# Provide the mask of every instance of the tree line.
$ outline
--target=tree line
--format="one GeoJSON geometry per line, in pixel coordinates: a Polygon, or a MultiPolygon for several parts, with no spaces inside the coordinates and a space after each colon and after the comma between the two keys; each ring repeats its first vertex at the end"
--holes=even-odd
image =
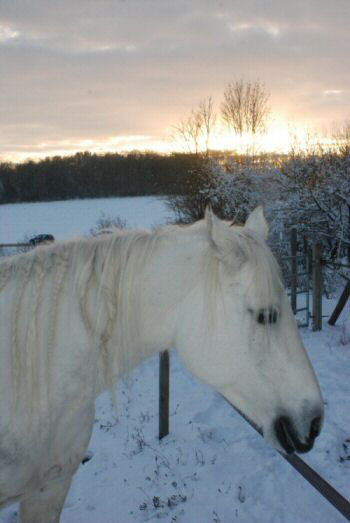
{"type": "Polygon", "coordinates": [[[194,176],[203,160],[199,155],[176,153],[166,156],[155,153],[146,153],[134,152],[127,154],[108,153],[103,155],[83,152],[65,157],[56,156],[46,158],[37,162],[29,161],[20,164],[0,163],[0,203],[8,203],[61,200],[80,198],[90,198],[120,196],[143,196],[177,194],[183,192],[190,177],[194,176]]]}

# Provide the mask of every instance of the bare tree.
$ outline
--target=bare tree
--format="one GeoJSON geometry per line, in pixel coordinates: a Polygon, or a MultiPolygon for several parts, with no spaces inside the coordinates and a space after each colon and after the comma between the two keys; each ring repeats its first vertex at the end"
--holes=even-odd
{"type": "Polygon", "coordinates": [[[174,126],[175,133],[181,137],[185,142],[190,150],[194,150],[195,154],[198,154],[201,140],[205,142],[207,155],[209,150],[209,142],[211,134],[215,125],[216,117],[213,110],[213,105],[212,98],[210,97],[206,99],[201,100],[197,108],[193,109],[188,117],[183,118],[177,126],[174,126]]]}
{"type": "Polygon", "coordinates": [[[224,101],[221,109],[222,117],[227,126],[233,130],[237,134],[241,136],[245,130],[245,86],[243,80],[240,80],[233,83],[229,83],[224,92],[224,101]]]}
{"type": "Polygon", "coordinates": [[[270,93],[266,90],[265,86],[258,81],[253,83],[249,82],[246,84],[245,95],[245,118],[247,131],[251,133],[254,137],[258,134],[262,134],[266,129],[267,120],[270,113],[270,108],[268,104],[270,93]]]}
{"type": "Polygon", "coordinates": [[[197,111],[201,116],[202,122],[202,126],[201,133],[204,137],[206,149],[207,156],[209,152],[209,145],[210,137],[215,126],[216,120],[216,114],[214,114],[212,97],[211,96],[206,99],[200,101],[199,106],[197,111]]]}
{"type": "Polygon", "coordinates": [[[174,127],[175,132],[183,139],[191,151],[193,147],[196,155],[198,154],[199,148],[199,143],[203,125],[202,116],[200,112],[196,110],[192,110],[190,115],[182,119],[178,125],[174,127]]]}
{"type": "Polygon", "coordinates": [[[270,95],[264,85],[260,81],[250,82],[245,82],[241,79],[232,83],[229,83],[224,92],[224,99],[221,109],[222,118],[228,127],[241,137],[245,133],[251,134],[254,140],[256,135],[262,133],[266,130],[266,126],[270,110],[268,103],[270,95]]]}

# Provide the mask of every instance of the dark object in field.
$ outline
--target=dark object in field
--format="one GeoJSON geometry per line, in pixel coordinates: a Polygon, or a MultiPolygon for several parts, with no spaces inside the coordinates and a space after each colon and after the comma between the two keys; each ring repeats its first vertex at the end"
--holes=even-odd
{"type": "Polygon", "coordinates": [[[53,235],[49,234],[40,234],[30,239],[29,242],[32,246],[36,246],[45,243],[50,243],[55,241],[55,239],[53,235]]]}

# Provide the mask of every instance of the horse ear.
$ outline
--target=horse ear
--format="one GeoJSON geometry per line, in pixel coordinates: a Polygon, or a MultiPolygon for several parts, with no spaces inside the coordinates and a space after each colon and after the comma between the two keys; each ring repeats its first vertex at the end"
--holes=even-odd
{"type": "Polygon", "coordinates": [[[235,268],[237,268],[244,262],[245,258],[242,250],[234,234],[234,230],[229,223],[218,218],[208,206],[205,212],[205,218],[207,225],[211,244],[217,257],[235,268]]]}
{"type": "Polygon", "coordinates": [[[244,226],[250,229],[257,233],[265,240],[268,238],[269,227],[264,216],[263,207],[259,206],[249,215],[244,226]]]}

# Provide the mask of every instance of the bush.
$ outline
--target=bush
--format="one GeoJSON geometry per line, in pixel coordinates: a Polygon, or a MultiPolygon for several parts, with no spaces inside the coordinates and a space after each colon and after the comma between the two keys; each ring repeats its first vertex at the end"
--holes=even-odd
{"type": "Polygon", "coordinates": [[[127,228],[127,221],[119,216],[113,217],[106,215],[102,212],[98,218],[94,227],[90,229],[90,234],[93,236],[100,234],[112,228],[123,229],[127,228]]]}
{"type": "Polygon", "coordinates": [[[266,206],[271,199],[272,181],[271,176],[274,169],[270,164],[258,161],[249,157],[240,157],[225,162],[211,159],[206,160],[197,170],[191,172],[183,195],[170,195],[165,200],[167,205],[174,214],[176,223],[190,223],[203,218],[206,206],[210,206],[220,218],[240,223],[244,223],[248,215],[257,205],[262,204],[266,206]]]}
{"type": "MultiPolygon", "coordinates": [[[[320,146],[317,151],[312,151],[307,154],[303,153],[292,154],[282,162],[280,167],[281,173],[279,180],[284,197],[283,208],[283,219],[286,227],[296,226],[299,234],[305,235],[313,241],[321,242],[323,253],[323,257],[329,261],[349,263],[350,259],[350,154],[339,154],[333,151],[324,151],[320,146]]],[[[324,271],[324,290],[329,295],[333,293],[341,281],[338,276],[343,271],[339,268],[328,265],[324,271]]]]}

